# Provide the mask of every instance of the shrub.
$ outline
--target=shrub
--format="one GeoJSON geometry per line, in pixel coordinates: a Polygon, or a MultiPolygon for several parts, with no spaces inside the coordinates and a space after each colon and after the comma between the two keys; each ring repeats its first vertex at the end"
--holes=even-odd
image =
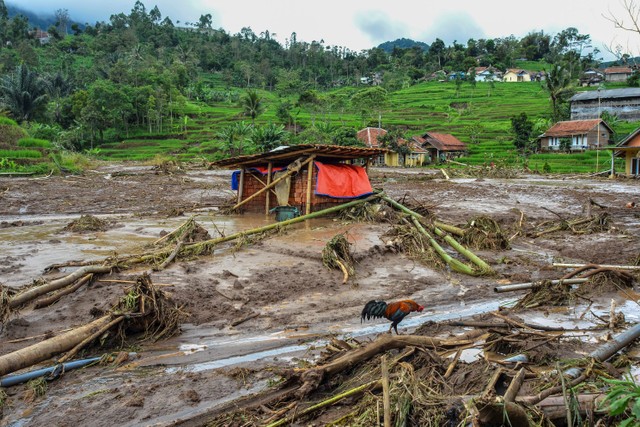
{"type": "Polygon", "coordinates": [[[0,116],[0,125],[17,126],[18,126],[17,122],[9,118],[4,116],[0,116]]]}
{"type": "Polygon", "coordinates": [[[27,129],[28,133],[34,138],[36,138],[51,141],[57,141],[62,131],[62,129],[58,126],[53,125],[36,123],[32,123],[27,129]]]}
{"type": "Polygon", "coordinates": [[[607,408],[610,415],[615,416],[620,416],[627,417],[618,425],[621,427],[632,427],[640,425],[640,386],[634,382],[633,375],[629,375],[628,378],[622,380],[610,379],[603,379],[612,386],[611,387],[605,398],[604,404],[607,408]]]}

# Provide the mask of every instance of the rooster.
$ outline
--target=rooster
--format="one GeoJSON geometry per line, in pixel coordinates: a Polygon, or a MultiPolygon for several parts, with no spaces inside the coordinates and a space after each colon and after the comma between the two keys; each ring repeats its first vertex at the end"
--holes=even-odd
{"type": "Polygon", "coordinates": [[[393,328],[398,335],[397,325],[410,313],[414,311],[420,312],[425,308],[412,300],[404,300],[388,303],[381,301],[371,300],[364,307],[361,314],[361,321],[373,318],[385,318],[392,322],[388,332],[390,333],[393,328]]]}

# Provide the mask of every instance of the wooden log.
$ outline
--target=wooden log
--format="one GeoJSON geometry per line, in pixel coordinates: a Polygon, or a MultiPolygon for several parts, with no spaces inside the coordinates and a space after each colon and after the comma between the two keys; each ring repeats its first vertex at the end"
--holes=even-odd
{"type": "Polygon", "coordinates": [[[515,427],[528,427],[531,425],[526,412],[520,405],[512,402],[495,402],[493,403],[486,403],[476,404],[478,411],[478,416],[479,426],[500,426],[505,425],[504,420],[509,419],[508,425],[515,427]]]}
{"type": "Polygon", "coordinates": [[[514,402],[517,395],[519,391],[522,386],[525,376],[525,372],[524,368],[521,368],[516,375],[512,380],[507,390],[504,395],[504,402],[514,402]]]}
{"type": "Polygon", "coordinates": [[[83,277],[77,281],[73,285],[63,289],[49,296],[36,301],[34,305],[34,309],[38,309],[46,307],[58,301],[62,297],[69,294],[74,292],[87,283],[93,278],[93,274],[88,274],[83,277]]]}
{"type": "Polygon", "coordinates": [[[58,363],[63,363],[71,359],[81,350],[88,345],[93,341],[105,333],[114,326],[124,320],[125,316],[118,316],[110,322],[98,329],[89,336],[84,339],[79,343],[58,360],[58,363]]]}
{"type": "Polygon", "coordinates": [[[64,333],[60,335],[7,354],[0,356],[0,376],[6,375],[46,360],[55,355],[62,353],[71,349],[113,320],[112,315],[106,315],[90,323],[64,333]]]}
{"type": "Polygon", "coordinates": [[[75,282],[75,281],[88,274],[103,273],[107,273],[111,272],[112,266],[103,266],[91,265],[80,268],[67,276],[54,280],[43,285],[31,288],[12,297],[9,303],[9,308],[15,308],[21,306],[26,303],[47,293],[61,289],[75,282]]]}

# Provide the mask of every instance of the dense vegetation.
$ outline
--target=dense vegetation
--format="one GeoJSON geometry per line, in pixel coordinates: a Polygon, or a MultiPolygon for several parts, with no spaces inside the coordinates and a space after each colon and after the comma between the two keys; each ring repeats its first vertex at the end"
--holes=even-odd
{"type": "MultiPolygon", "coordinates": [[[[554,36],[535,31],[520,39],[513,37],[473,40],[447,46],[438,38],[429,45],[402,40],[360,52],[318,41],[300,42],[293,32],[283,46],[267,31],[256,34],[248,27],[233,35],[214,28],[211,14],[201,15],[197,22],[176,25],[156,7],[150,10],[137,0],[129,14],[112,15],[108,21],[82,27],[71,23],[67,10],[55,11],[57,21],[46,30],[51,37],[45,44],[35,38],[36,33],[24,15],[9,17],[4,0],[0,0],[0,49],[0,102],[8,122],[0,122],[0,167],[37,164],[39,159],[55,158],[52,153],[83,152],[109,159],[144,160],[167,154],[180,159],[212,159],[267,150],[284,143],[295,144],[304,142],[356,145],[355,131],[370,124],[396,130],[393,135],[408,137],[428,131],[451,133],[470,145],[469,164],[491,161],[524,162],[540,170],[545,162],[554,171],[593,170],[592,154],[568,155],[558,163],[553,155],[536,154],[531,141],[554,121],[567,118],[567,100],[583,70],[597,66],[597,49],[586,53],[591,38],[570,27],[554,36]],[[470,68],[490,65],[501,70],[514,67],[547,71],[547,81],[515,84],[476,82],[470,68]],[[514,116],[529,122],[531,131],[520,145],[513,124],[514,116]],[[458,70],[461,77],[449,81],[445,76],[458,70]],[[379,85],[361,84],[366,81],[379,79],[379,85]]],[[[623,136],[633,125],[612,120],[614,128],[623,136]]],[[[59,156],[55,164],[65,169],[65,159],[59,156]]]]}

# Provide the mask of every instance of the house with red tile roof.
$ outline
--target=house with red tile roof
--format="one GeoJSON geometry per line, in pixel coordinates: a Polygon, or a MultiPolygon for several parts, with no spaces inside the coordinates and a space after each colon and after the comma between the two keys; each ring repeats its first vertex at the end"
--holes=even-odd
{"type": "Polygon", "coordinates": [[[589,120],[584,120],[562,121],[555,124],[544,133],[538,137],[540,150],[543,151],[564,149],[563,142],[566,144],[566,149],[573,151],[579,151],[604,147],[610,143],[613,131],[602,119],[593,119],[589,120]]]}
{"type": "Polygon", "coordinates": [[[465,153],[467,150],[467,146],[453,135],[433,132],[428,132],[420,136],[414,136],[413,140],[418,143],[429,153],[431,161],[450,159],[458,157],[465,153]]]}
{"type": "MultiPolygon", "coordinates": [[[[372,160],[372,166],[383,166],[396,167],[401,166],[410,167],[421,166],[425,164],[427,159],[428,151],[424,149],[421,145],[412,140],[408,141],[403,139],[398,141],[399,145],[407,145],[410,152],[402,159],[396,151],[390,151],[380,155],[372,160]]],[[[381,146],[380,142],[378,138],[387,134],[387,130],[381,128],[367,127],[357,132],[357,139],[363,143],[367,148],[386,148],[381,146]]]]}
{"type": "Polygon", "coordinates": [[[633,71],[631,67],[627,66],[617,66],[613,67],[609,67],[604,70],[605,82],[624,82],[632,75],[633,71]]]}
{"type": "MultiPolygon", "coordinates": [[[[363,143],[366,147],[371,148],[380,148],[381,146],[378,137],[386,135],[387,131],[385,129],[373,127],[367,127],[357,132],[356,136],[359,141],[363,143]]],[[[385,154],[382,154],[372,159],[372,166],[382,166],[386,164],[386,158],[391,154],[389,153],[385,154]]]]}

